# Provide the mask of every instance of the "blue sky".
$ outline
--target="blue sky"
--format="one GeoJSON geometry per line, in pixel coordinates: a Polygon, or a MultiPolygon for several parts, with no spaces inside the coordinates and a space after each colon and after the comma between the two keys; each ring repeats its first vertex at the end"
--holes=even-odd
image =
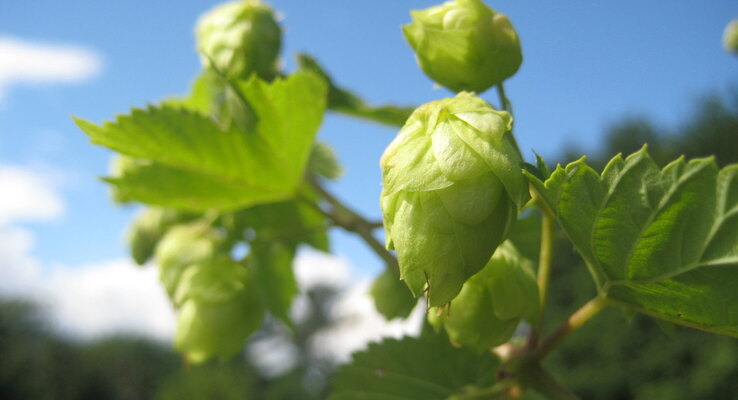
{"type": "MultiPolygon", "coordinates": [[[[137,106],[185,92],[200,68],[192,32],[197,16],[214,6],[217,1],[160,1],[41,0],[29,2],[2,1],[0,9],[0,44],[42,45],[73,58],[68,75],[48,58],[35,64],[28,74],[6,72],[20,58],[0,52],[0,165],[29,169],[50,187],[63,209],[31,218],[16,218],[12,223],[34,237],[29,252],[40,264],[72,267],[125,257],[124,230],[135,209],[113,205],[106,187],[95,178],[106,173],[110,152],[91,145],[71,121],[71,114],[99,122],[137,106]]],[[[649,1],[594,2],[568,1],[543,2],[502,0],[487,4],[510,17],[521,38],[524,61],[519,73],[506,83],[507,92],[515,107],[517,137],[524,152],[534,149],[551,159],[572,143],[585,150],[597,149],[603,128],[626,115],[643,114],[668,127],[687,117],[696,96],[738,85],[738,58],[725,53],[721,46],[722,31],[730,19],[738,17],[738,4],[734,1],[649,1]]],[[[270,4],[284,16],[285,33],[283,59],[286,69],[292,69],[294,52],[307,52],[318,58],[339,84],[351,88],[373,103],[419,104],[451,95],[435,87],[420,71],[398,28],[409,21],[409,10],[430,7],[433,1],[274,0],[270,4]]],[[[379,219],[380,173],[377,160],[397,130],[342,117],[327,116],[319,136],[334,146],[345,165],[346,175],[331,187],[339,196],[370,217],[379,219]]],[[[337,232],[333,249],[366,274],[376,273],[381,265],[361,242],[337,232]]],[[[11,187],[0,187],[0,193],[15,190],[11,187]]],[[[496,102],[493,92],[483,97],[496,102]]]]}

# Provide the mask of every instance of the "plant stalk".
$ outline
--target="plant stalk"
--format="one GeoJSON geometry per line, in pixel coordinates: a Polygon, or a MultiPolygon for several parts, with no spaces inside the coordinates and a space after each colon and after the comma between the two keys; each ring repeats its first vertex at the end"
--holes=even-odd
{"type": "Polygon", "coordinates": [[[542,214],[541,241],[539,256],[539,264],[537,276],[537,281],[539,293],[540,307],[540,317],[538,323],[539,330],[542,328],[548,295],[548,291],[553,260],[553,256],[555,239],[555,217],[549,208],[544,204],[539,197],[536,201],[542,214]]]}
{"type": "Polygon", "coordinates": [[[373,229],[377,228],[377,224],[370,222],[362,216],[349,208],[324,188],[316,180],[310,179],[309,181],[313,189],[326,201],[331,205],[332,210],[329,212],[317,207],[327,217],[338,226],[350,232],[357,233],[367,244],[388,266],[392,267],[395,271],[399,272],[399,265],[395,256],[387,250],[383,244],[372,234],[373,229]]]}
{"type": "MultiPolygon", "coordinates": [[[[509,99],[507,98],[503,84],[500,83],[496,86],[499,99],[502,109],[510,114],[513,119],[513,125],[514,123],[514,118],[513,114],[512,105],[509,99]]],[[[522,153],[515,137],[511,129],[508,133],[508,135],[518,154],[522,158],[522,153]]]]}
{"type": "Polygon", "coordinates": [[[608,303],[606,298],[598,296],[588,302],[573,314],[560,326],[550,335],[542,341],[538,347],[533,351],[532,356],[534,360],[541,360],[552,350],[569,334],[579,328],[602,310],[608,303]]]}

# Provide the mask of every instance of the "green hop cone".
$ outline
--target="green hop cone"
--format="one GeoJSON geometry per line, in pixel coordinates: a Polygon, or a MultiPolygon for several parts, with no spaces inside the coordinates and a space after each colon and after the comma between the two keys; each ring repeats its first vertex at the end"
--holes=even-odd
{"type": "Polygon", "coordinates": [[[183,225],[177,225],[168,230],[157,246],[154,257],[159,269],[159,277],[161,282],[170,298],[174,298],[178,286],[184,272],[191,266],[209,262],[219,254],[223,252],[224,237],[221,233],[199,223],[183,225]]]}
{"type": "Polygon", "coordinates": [[[134,221],[128,233],[128,241],[132,257],[138,265],[142,265],[148,261],[153,255],[157,245],[169,228],[180,223],[185,222],[195,217],[193,215],[170,209],[166,209],[155,207],[149,207],[144,210],[134,221]]]}
{"type": "Polygon", "coordinates": [[[400,276],[415,295],[425,292],[431,306],[440,306],[452,300],[459,292],[465,281],[484,267],[497,246],[505,239],[518,213],[529,197],[526,183],[521,172],[521,159],[507,134],[512,122],[509,113],[494,110],[484,100],[464,91],[455,97],[432,102],[417,108],[382,156],[383,188],[381,199],[388,249],[396,249],[400,266],[400,276]]]}
{"type": "Polygon", "coordinates": [[[726,51],[734,53],[738,53],[738,19],[734,19],[726,26],[723,37],[723,45],[726,51]]]}
{"type": "Polygon", "coordinates": [[[522,55],[518,36],[507,17],[489,8],[480,0],[455,0],[420,11],[411,11],[413,22],[403,27],[403,34],[415,52],[417,60],[421,68],[427,75],[438,83],[456,92],[465,91],[483,92],[492,86],[500,83],[515,74],[522,62],[522,55]]]}
{"type": "Polygon", "coordinates": [[[370,293],[374,301],[375,307],[379,313],[383,315],[388,320],[396,318],[407,318],[414,308],[417,303],[417,299],[413,297],[407,286],[398,279],[396,272],[390,269],[386,269],[374,282],[370,289],[370,293]]]}
{"type": "Polygon", "coordinates": [[[452,342],[480,351],[499,345],[509,340],[521,319],[533,320],[537,318],[539,301],[535,277],[527,265],[528,261],[520,257],[512,246],[505,244],[499,248],[484,268],[465,283],[461,291],[448,308],[430,308],[427,319],[437,329],[444,328],[452,342]]]}
{"type": "Polygon", "coordinates": [[[204,67],[208,67],[213,63],[217,69],[231,79],[247,79],[254,73],[264,80],[272,80],[277,74],[277,62],[281,45],[281,30],[270,7],[258,0],[240,0],[220,5],[202,16],[197,25],[196,32],[198,47],[204,67]]]}
{"type": "Polygon", "coordinates": [[[231,260],[228,255],[222,255],[206,262],[192,265],[183,273],[175,294],[175,303],[179,308],[175,341],[175,348],[187,355],[188,360],[193,363],[200,363],[214,357],[228,358],[243,348],[245,341],[259,326],[264,315],[263,306],[246,267],[231,260]]]}

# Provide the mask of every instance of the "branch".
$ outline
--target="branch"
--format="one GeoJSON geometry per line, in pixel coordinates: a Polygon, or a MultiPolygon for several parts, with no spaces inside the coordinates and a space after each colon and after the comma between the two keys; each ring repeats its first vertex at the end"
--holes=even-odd
{"type": "Polygon", "coordinates": [[[570,333],[576,330],[586,323],[590,319],[599,313],[608,303],[607,299],[598,296],[591,300],[574,313],[555,331],[544,340],[541,343],[532,353],[532,357],[537,360],[541,360],[552,350],[570,333]]]}
{"type": "Polygon", "coordinates": [[[356,212],[347,207],[339,200],[324,188],[315,179],[310,179],[309,181],[313,189],[324,199],[331,205],[332,209],[330,212],[324,210],[319,207],[318,208],[325,216],[338,226],[350,232],[355,233],[360,236],[385,263],[395,269],[395,271],[399,271],[399,265],[395,256],[391,253],[373,236],[372,231],[377,228],[377,223],[370,222],[356,212]]]}

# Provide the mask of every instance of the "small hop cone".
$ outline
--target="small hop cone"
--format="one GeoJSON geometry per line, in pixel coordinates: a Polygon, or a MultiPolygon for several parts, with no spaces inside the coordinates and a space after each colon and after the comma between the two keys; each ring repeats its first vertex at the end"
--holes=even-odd
{"type": "Polygon", "coordinates": [[[498,249],[484,268],[465,283],[461,291],[451,304],[445,308],[431,308],[428,313],[428,321],[437,329],[444,328],[451,342],[479,351],[494,347],[509,340],[521,319],[536,321],[539,308],[539,300],[535,277],[528,265],[529,261],[522,258],[512,246],[506,243],[498,249]]]}
{"type": "Polygon", "coordinates": [[[383,315],[387,320],[391,320],[395,318],[407,318],[417,304],[417,300],[397,276],[396,272],[388,268],[375,280],[370,289],[370,294],[374,301],[375,307],[379,313],[383,315]]]}
{"type": "Polygon", "coordinates": [[[196,35],[202,62],[205,67],[210,67],[212,62],[217,69],[231,79],[248,79],[253,73],[265,80],[272,80],[277,74],[277,63],[281,45],[281,29],[274,16],[272,9],[258,0],[240,0],[220,5],[207,13],[197,22],[196,35]]]}
{"type": "Polygon", "coordinates": [[[738,54],[738,19],[734,19],[726,26],[723,37],[723,46],[726,51],[738,54]]]}
{"type": "Polygon", "coordinates": [[[422,70],[434,81],[456,92],[469,91],[480,93],[514,75],[522,63],[522,55],[518,35],[507,17],[489,8],[481,0],[455,0],[420,11],[411,11],[413,22],[403,27],[403,34],[415,52],[417,60],[422,70]]]}
{"type": "Polygon", "coordinates": [[[191,363],[200,363],[214,357],[228,358],[243,348],[245,340],[259,327],[264,314],[264,308],[251,275],[247,267],[232,260],[225,244],[225,239],[221,233],[201,223],[178,225],[170,229],[157,246],[155,258],[160,268],[160,279],[178,312],[175,347],[184,354],[191,363]]]}
{"type": "Polygon", "coordinates": [[[519,155],[507,136],[512,121],[508,113],[494,110],[486,102],[470,93],[460,93],[457,97],[432,102],[418,108],[386,150],[381,160],[384,187],[381,198],[388,248],[397,250],[401,277],[415,295],[426,292],[431,306],[440,306],[449,302],[458,294],[465,281],[484,267],[497,246],[505,239],[520,209],[528,199],[527,185],[522,175],[519,155]]]}
{"type": "Polygon", "coordinates": [[[259,326],[264,315],[264,309],[250,275],[246,267],[231,260],[228,255],[221,255],[212,260],[189,266],[182,275],[173,300],[178,307],[177,330],[175,337],[175,347],[186,355],[191,363],[200,363],[214,357],[227,358],[232,356],[244,347],[245,341],[259,326]]]}
{"type": "Polygon", "coordinates": [[[224,239],[220,233],[212,230],[206,226],[198,223],[175,226],[168,230],[157,246],[154,258],[159,268],[159,278],[170,298],[174,298],[175,293],[180,283],[181,277],[188,267],[207,262],[212,259],[220,252],[224,239]]]}
{"type": "Polygon", "coordinates": [[[157,245],[162,238],[170,228],[178,224],[186,222],[194,218],[194,216],[177,210],[154,207],[148,207],[135,219],[128,233],[128,240],[131,256],[138,265],[142,265],[148,261],[154,254],[157,245]]]}

